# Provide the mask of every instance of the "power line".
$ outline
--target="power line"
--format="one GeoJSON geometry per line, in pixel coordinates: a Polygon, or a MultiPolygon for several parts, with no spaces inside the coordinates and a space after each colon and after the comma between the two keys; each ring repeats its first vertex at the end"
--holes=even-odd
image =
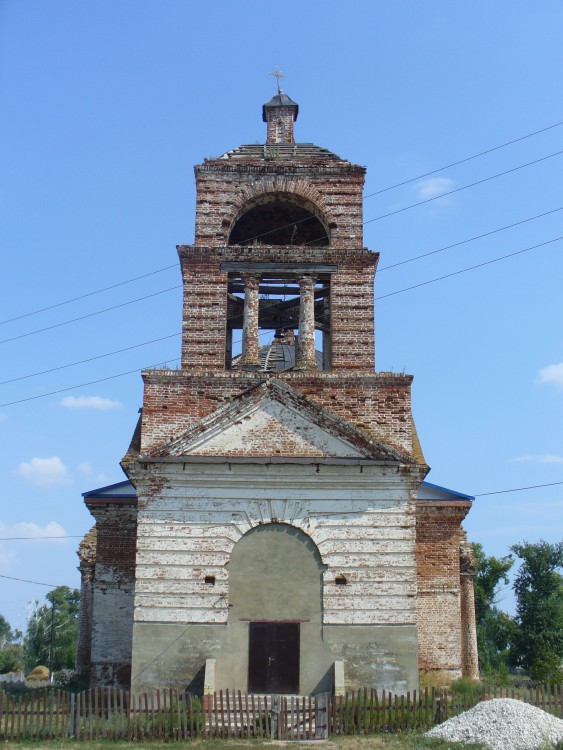
{"type": "MultiPolygon", "coordinates": [[[[563,481],[556,482],[528,486],[520,487],[475,494],[471,495],[473,497],[479,497],[523,491],[554,486],[563,485],[563,481]]],[[[0,538],[0,541],[18,541],[22,540],[37,541],[41,541],[44,539],[58,539],[79,538],[83,538],[85,534],[80,534],[78,535],[67,535],[36,537],[8,537],[0,538]]],[[[113,535],[104,535],[104,537],[111,537],[122,538],[118,535],[113,535]]],[[[4,577],[11,578],[8,576],[1,576],[4,577]]],[[[13,579],[17,581],[22,579],[13,579]]]]}
{"type": "MultiPolygon", "coordinates": [[[[378,273],[445,251],[506,230],[514,227],[546,216],[557,212],[563,210],[563,206],[542,213],[469,238],[457,242],[399,262],[382,268],[378,268],[378,273]]],[[[181,335],[177,333],[165,336],[110,352],[45,370],[21,376],[4,381],[0,381],[0,385],[4,385],[75,366],[110,356],[181,335]]],[[[240,343],[239,339],[232,343],[240,343]]]]}
{"type": "Polygon", "coordinates": [[[401,187],[416,181],[461,164],[482,156],[493,152],[547,131],[563,125],[563,121],[554,124],[499,145],[470,156],[417,176],[384,188],[378,190],[365,196],[363,200],[375,196],[396,188],[401,187]]]}
{"type": "Polygon", "coordinates": [[[401,289],[375,298],[376,301],[433,283],[473,270],[477,269],[532,250],[559,241],[563,240],[563,235],[559,237],[534,245],[512,253],[489,260],[460,270],[401,289]]]}
{"type": "Polygon", "coordinates": [[[174,268],[178,268],[177,264],[173,264],[123,281],[91,292],[85,293],[79,296],[50,305],[33,311],[0,321],[0,325],[12,322],[44,312],[80,300],[133,282],[162,272],[174,268]]]}
{"type": "Polygon", "coordinates": [[[395,210],[363,222],[363,226],[370,223],[389,217],[416,207],[476,186],[497,178],[514,172],[532,165],[536,164],[563,154],[563,149],[548,155],[490,176],[466,185],[451,190],[421,201],[409,205],[400,209],[395,210]]]}
{"type": "MultiPolygon", "coordinates": [[[[117,374],[97,380],[35,396],[4,404],[0,404],[0,407],[7,406],[56,394],[66,391],[72,390],[130,374],[150,369],[154,367],[159,367],[159,362],[155,365],[151,365],[117,374]]],[[[44,371],[45,372],[62,369],[86,362],[123,351],[145,345],[154,342],[151,341],[121,350],[78,362],[44,371]]],[[[10,383],[45,373],[35,373],[1,383],[0,384],[10,383]]],[[[274,329],[268,329],[259,333],[259,337],[271,333],[274,329]]],[[[180,335],[179,333],[157,339],[153,341],[157,341],[174,337],[180,335]]],[[[175,362],[180,361],[180,358],[164,360],[167,362],[175,362]]],[[[233,344],[240,343],[242,339],[233,340],[233,344]]]]}
{"type": "Polygon", "coordinates": [[[473,497],[480,497],[498,494],[502,494],[521,491],[532,489],[554,486],[563,484],[563,481],[556,482],[536,485],[509,489],[490,492],[482,493],[476,493],[473,497]]]}
{"type": "MultiPolygon", "coordinates": [[[[387,298],[417,288],[439,281],[507,259],[553,243],[559,241],[563,240],[563,236],[558,237],[490,260],[427,281],[383,295],[374,298],[375,301],[387,298]]],[[[26,398],[0,404],[0,408],[17,404],[49,396],[102,382],[120,377],[158,366],[158,364],[148,367],[138,368],[111,376],[109,376],[77,385],[26,398]]],[[[172,362],[180,361],[180,358],[168,360],[172,362]]],[[[270,329],[260,334],[263,335],[269,332],[270,329]]]]}
{"type": "MultiPolygon", "coordinates": [[[[25,582],[38,585],[46,586],[52,588],[58,588],[64,584],[53,584],[35,581],[27,579],[19,578],[0,574],[0,578],[12,580],[20,582],[25,582]]],[[[68,588],[75,588],[77,587],[65,586],[68,588]]]]}
{"type": "Polygon", "coordinates": [[[179,336],[181,333],[177,333],[165,336],[110,352],[67,364],[41,371],[21,376],[4,381],[0,381],[0,385],[3,385],[31,378],[86,363],[134,349],[179,336]]]}
{"type": "MultiPolygon", "coordinates": [[[[440,199],[467,189],[474,187],[492,180],[554,157],[563,154],[563,150],[561,150],[510,169],[454,189],[439,194],[392,211],[386,213],[363,222],[362,226],[390,217],[417,207],[440,199]]],[[[322,237],[318,237],[303,244],[308,245],[324,239],[327,235],[326,232],[322,237]]]]}
{"type": "MultiPolygon", "coordinates": [[[[363,197],[363,202],[367,199],[431,175],[501,149],[563,125],[563,120],[546,127],[472,155],[422,174],[380,189],[363,197]]],[[[112,289],[177,267],[176,263],[155,270],[94,291],[88,292],[73,298],[63,301],[1,321],[1,325],[44,312],[112,289]]],[[[272,232],[281,230],[309,220],[314,217],[307,217],[287,225],[246,240],[248,242],[266,235],[272,232]]],[[[443,197],[444,194],[436,197],[443,197]]]]}
{"type": "Polygon", "coordinates": [[[563,206],[513,223],[478,235],[420,255],[412,257],[402,261],[377,269],[377,273],[397,267],[444,251],[500,232],[554,213],[563,210],[563,206]]]}
{"type": "MultiPolygon", "coordinates": [[[[158,367],[162,364],[162,360],[161,362],[150,366],[139,368],[98,379],[77,385],[64,388],[30,397],[2,404],[0,404],[0,407],[4,407],[37,399],[73,390],[117,378],[127,375],[158,367]]],[[[181,357],[173,359],[167,360],[167,362],[173,362],[180,361],[181,357]]]]}
{"type": "Polygon", "coordinates": [[[94,312],[39,329],[2,340],[0,340],[0,344],[6,343],[50,330],[67,325],[71,323],[93,317],[103,313],[117,309],[141,301],[181,288],[182,284],[172,287],[122,303],[94,312]]]}
{"type": "Polygon", "coordinates": [[[28,537],[8,537],[0,538],[0,541],[19,541],[23,540],[40,541],[47,539],[60,539],[77,538],[81,538],[85,535],[59,535],[57,536],[28,537]]]}
{"type": "MultiPolygon", "coordinates": [[[[377,270],[380,272],[392,268],[435,254],[439,253],[444,251],[494,234],[537,219],[554,213],[563,209],[563,207],[559,207],[519,221],[485,233],[452,244],[427,253],[422,254],[377,270]]],[[[123,307],[167,292],[182,288],[182,285],[176,285],[176,286],[123,303],[88,314],[40,329],[3,340],[0,340],[0,344],[6,343],[43,332],[85,319],[123,307]]],[[[481,182],[484,182],[500,175],[496,175],[480,181],[471,185],[464,186],[432,198],[416,203],[393,212],[390,214],[386,214],[364,222],[366,224],[388,216],[408,209],[427,202],[432,201],[458,191],[465,189],[481,182]]],[[[52,371],[77,364],[80,364],[91,360],[82,360],[82,361],[63,366],[27,376],[6,381],[1,381],[0,385],[12,382],[27,377],[32,377],[38,374],[45,374],[52,371]]],[[[101,355],[91,359],[95,359],[121,352],[127,350],[127,348],[105,355],[101,355]]],[[[136,346],[141,346],[146,345],[143,343],[136,346]]],[[[563,150],[557,153],[559,154],[563,153],[563,150]]],[[[519,169],[523,167],[517,167],[513,169],[519,169]]],[[[543,159],[549,158],[551,157],[543,157],[543,159]]],[[[446,276],[439,278],[448,278],[446,276]]],[[[423,285],[430,282],[424,282],[423,285]]],[[[412,289],[416,287],[408,287],[412,289]]],[[[146,342],[147,344],[154,342],[146,342]]],[[[500,174],[507,174],[505,172],[500,174]]],[[[381,297],[375,299],[381,299],[381,297]]]]}

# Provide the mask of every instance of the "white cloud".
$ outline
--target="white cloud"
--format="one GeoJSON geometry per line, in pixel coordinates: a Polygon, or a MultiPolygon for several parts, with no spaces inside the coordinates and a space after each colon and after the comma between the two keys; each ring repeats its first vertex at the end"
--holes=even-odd
{"type": "Polygon", "coordinates": [[[82,396],[78,397],[72,396],[68,396],[61,399],[58,405],[65,408],[78,409],[85,409],[106,410],[118,408],[122,407],[121,402],[98,396],[82,396]]]}
{"type": "Polygon", "coordinates": [[[83,461],[76,467],[78,472],[85,474],[91,474],[93,473],[93,469],[92,465],[90,461],[83,461]]]}
{"type": "MultiPolygon", "coordinates": [[[[11,539],[12,541],[0,544],[0,569],[7,573],[13,569],[21,569],[14,547],[14,543],[17,538],[43,540],[43,544],[61,544],[68,543],[69,539],[57,538],[68,536],[66,531],[59,523],[52,521],[42,526],[32,522],[25,521],[9,524],[0,521],[0,537],[4,539],[11,539]]],[[[26,547],[25,552],[29,553],[33,551],[26,547]]],[[[25,551],[19,546],[20,554],[25,551]]],[[[21,544],[29,544],[23,540],[21,544]]]]}
{"type": "Polygon", "coordinates": [[[540,370],[536,379],[536,383],[541,384],[548,383],[552,383],[559,387],[563,388],[563,361],[562,363],[549,365],[540,370]]]}
{"type": "Polygon", "coordinates": [[[427,200],[438,196],[453,189],[454,183],[453,179],[442,177],[434,177],[423,180],[416,185],[418,195],[421,200],[427,200]]]}
{"type": "Polygon", "coordinates": [[[517,457],[512,460],[522,462],[535,462],[547,464],[552,463],[563,463],[563,456],[552,454],[542,454],[538,455],[525,455],[517,457]]]}
{"type": "Polygon", "coordinates": [[[43,526],[41,526],[33,522],[24,521],[9,525],[0,521],[0,537],[20,537],[38,539],[43,539],[57,543],[59,543],[65,540],[52,538],[50,537],[63,537],[67,535],[66,531],[59,523],[52,521],[43,526]]]}
{"type": "Polygon", "coordinates": [[[7,549],[5,545],[4,546],[0,545],[0,569],[4,570],[8,570],[11,568],[11,564],[16,557],[15,552],[11,549],[7,549]]]}
{"type": "Polygon", "coordinates": [[[7,415],[5,413],[1,413],[0,411],[0,422],[7,420],[7,415]]]}
{"type": "Polygon", "coordinates": [[[70,484],[71,480],[69,476],[68,469],[58,456],[54,456],[50,458],[42,458],[34,457],[28,462],[24,462],[20,463],[17,469],[17,473],[27,481],[40,486],[70,484]]]}

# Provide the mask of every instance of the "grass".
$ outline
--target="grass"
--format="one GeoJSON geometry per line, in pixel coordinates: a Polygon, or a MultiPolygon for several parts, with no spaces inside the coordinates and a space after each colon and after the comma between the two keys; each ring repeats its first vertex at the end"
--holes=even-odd
{"type": "MultiPolygon", "coordinates": [[[[420,735],[372,735],[361,737],[341,737],[310,744],[318,744],[325,750],[485,750],[482,745],[469,745],[427,738],[420,735]]],[[[255,750],[285,747],[289,749],[297,743],[269,740],[199,740],[176,742],[148,741],[137,745],[143,745],[149,750],[172,748],[180,750],[241,750],[248,747],[255,750]]],[[[19,743],[2,743],[3,750],[21,750],[21,747],[46,750],[131,750],[131,743],[120,741],[93,741],[51,740],[47,742],[41,741],[23,741],[19,743]]]]}

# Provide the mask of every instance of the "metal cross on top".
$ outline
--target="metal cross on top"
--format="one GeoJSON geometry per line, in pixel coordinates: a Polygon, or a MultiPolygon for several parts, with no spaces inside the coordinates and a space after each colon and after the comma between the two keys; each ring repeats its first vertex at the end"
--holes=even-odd
{"type": "Polygon", "coordinates": [[[280,85],[280,79],[283,78],[287,77],[287,76],[283,74],[280,70],[278,66],[277,65],[273,71],[272,71],[271,75],[276,78],[277,84],[278,93],[280,96],[283,92],[280,85]]]}

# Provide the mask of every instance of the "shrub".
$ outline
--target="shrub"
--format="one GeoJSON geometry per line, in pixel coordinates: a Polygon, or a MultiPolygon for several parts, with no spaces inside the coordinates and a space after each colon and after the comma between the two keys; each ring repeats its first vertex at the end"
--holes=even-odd
{"type": "Polygon", "coordinates": [[[455,680],[451,683],[450,689],[453,694],[460,695],[468,695],[472,694],[477,690],[482,690],[482,685],[480,681],[466,677],[462,677],[455,680]]]}
{"type": "Polygon", "coordinates": [[[453,678],[451,674],[443,671],[423,671],[419,673],[419,682],[420,688],[433,688],[438,689],[448,687],[452,682],[453,678]]]}

